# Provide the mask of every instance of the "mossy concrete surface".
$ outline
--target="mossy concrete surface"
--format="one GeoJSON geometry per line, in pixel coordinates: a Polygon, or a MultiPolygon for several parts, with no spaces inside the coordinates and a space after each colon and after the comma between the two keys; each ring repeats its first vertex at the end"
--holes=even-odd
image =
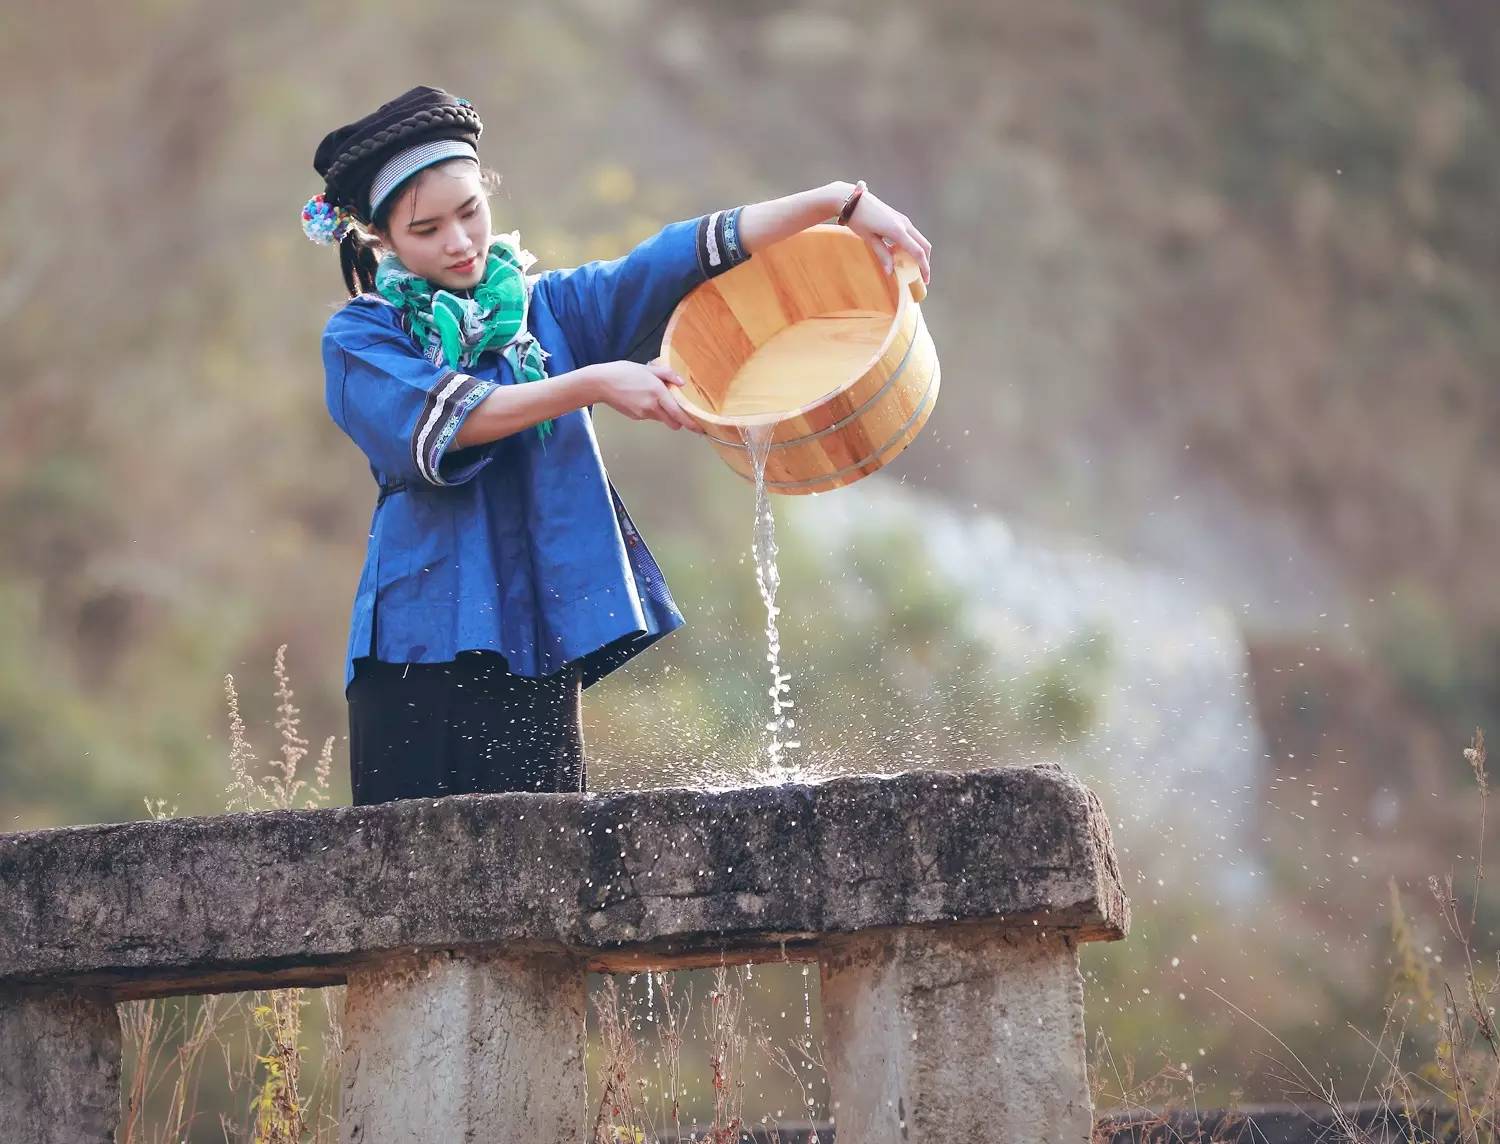
{"type": "Polygon", "coordinates": [[[355,807],[135,822],[0,835],[0,987],[96,988],[115,998],[343,982],[351,969],[399,953],[447,950],[569,953],[596,969],[666,968],[724,960],[813,959],[821,935],[955,923],[1068,932],[1075,941],[1119,938],[1128,928],[1128,912],[1105,815],[1094,794],[1055,765],[844,778],[818,784],[706,791],[678,789],[590,795],[473,795],[355,807]]]}

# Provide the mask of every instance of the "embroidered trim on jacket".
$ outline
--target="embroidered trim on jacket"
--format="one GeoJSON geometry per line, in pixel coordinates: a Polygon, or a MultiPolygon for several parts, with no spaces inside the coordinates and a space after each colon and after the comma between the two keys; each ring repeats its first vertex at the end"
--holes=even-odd
{"type": "Polygon", "coordinates": [[[711,278],[727,271],[751,256],[741,245],[739,237],[739,217],[744,208],[740,206],[726,211],[714,211],[700,219],[697,236],[697,252],[699,267],[705,278],[711,278]]]}
{"type": "Polygon", "coordinates": [[[412,459],[417,472],[428,482],[435,485],[451,484],[440,475],[440,465],[444,451],[457,432],[466,413],[496,387],[496,383],[453,371],[441,375],[429,392],[412,438],[412,459]]]}

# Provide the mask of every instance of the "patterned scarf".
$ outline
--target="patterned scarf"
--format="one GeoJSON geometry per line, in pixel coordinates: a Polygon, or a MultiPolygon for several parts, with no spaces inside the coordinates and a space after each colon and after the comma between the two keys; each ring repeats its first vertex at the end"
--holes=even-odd
{"type": "MultiPolygon", "coordinates": [[[[469,367],[486,350],[497,350],[507,360],[518,383],[536,381],[546,376],[544,365],[546,354],[526,327],[529,293],[524,271],[537,259],[519,246],[519,232],[491,237],[484,275],[466,296],[434,288],[428,280],[410,272],[392,252],[382,256],[376,271],[376,291],[402,312],[404,324],[432,362],[461,370],[469,367]]],[[[547,419],[535,427],[543,444],[553,429],[553,422],[547,419]]]]}

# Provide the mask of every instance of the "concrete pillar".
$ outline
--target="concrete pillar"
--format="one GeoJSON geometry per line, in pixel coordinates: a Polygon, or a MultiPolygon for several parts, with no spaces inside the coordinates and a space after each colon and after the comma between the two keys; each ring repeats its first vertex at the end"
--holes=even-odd
{"type": "Polygon", "coordinates": [[[121,1028],[114,1002],[79,993],[30,993],[0,990],[0,1138],[35,1144],[79,1144],[114,1141],[120,1112],[121,1028]]]}
{"type": "Polygon", "coordinates": [[[425,1144],[432,1141],[524,1141],[528,1144],[573,1144],[586,1138],[585,972],[581,963],[563,956],[500,958],[438,954],[349,972],[346,992],[340,1128],[342,1144],[425,1144]]]}
{"type": "Polygon", "coordinates": [[[959,927],[899,930],[828,939],[820,952],[826,1062],[837,1138],[864,1144],[935,1144],[957,1140],[983,1140],[1006,1144],[1087,1144],[1094,1126],[1087,1079],[1082,984],[1075,945],[1060,933],[1008,933],[959,927]]]}

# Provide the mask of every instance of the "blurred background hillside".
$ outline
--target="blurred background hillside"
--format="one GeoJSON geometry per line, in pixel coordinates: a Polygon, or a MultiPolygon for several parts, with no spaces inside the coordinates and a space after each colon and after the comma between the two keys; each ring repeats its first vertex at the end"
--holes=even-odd
{"type": "MultiPolygon", "coordinates": [[[[1111,1041],[1100,1067],[1190,1065],[1208,1102],[1281,1097],[1265,1038],[1210,990],[1259,1018],[1353,1098],[1373,1052],[1346,1024],[1377,1031],[1391,983],[1390,880],[1403,889],[1434,967],[1449,948],[1426,904],[1425,877],[1468,864],[1479,840],[1474,785],[1460,750],[1500,710],[1500,388],[1500,142],[1500,11],[1491,0],[1053,0],[692,4],[668,0],[333,5],[132,0],[0,13],[0,184],[0,831],[139,817],[148,795],[193,815],[217,810],[227,777],[223,676],[234,673],[251,731],[272,751],[272,657],[283,642],[308,736],[343,735],[342,650],[375,491],[362,457],[324,412],[318,334],[343,294],[334,253],[306,242],[296,215],[319,186],[310,159],[321,134],[419,82],[467,96],[487,122],[481,154],[504,178],[493,215],[550,269],[620,254],[671,220],[857,177],[914,220],[935,246],[927,319],[944,366],[942,395],[925,432],[897,462],[851,489],[779,503],[783,666],[793,671],[807,766],[821,772],[1063,759],[1099,790],[1113,817],[1137,920],[1127,943],[1083,950],[1090,1030],[1111,1041]]],[[[764,617],[749,556],[753,493],[698,441],[602,413],[598,424],[614,478],[665,570],[690,625],[585,698],[593,786],[744,781],[764,722],[764,617]]],[[[1490,956],[1500,908],[1481,902],[1478,941],[1490,956]]],[[[347,800],[345,741],[334,772],[347,800]]]]}

